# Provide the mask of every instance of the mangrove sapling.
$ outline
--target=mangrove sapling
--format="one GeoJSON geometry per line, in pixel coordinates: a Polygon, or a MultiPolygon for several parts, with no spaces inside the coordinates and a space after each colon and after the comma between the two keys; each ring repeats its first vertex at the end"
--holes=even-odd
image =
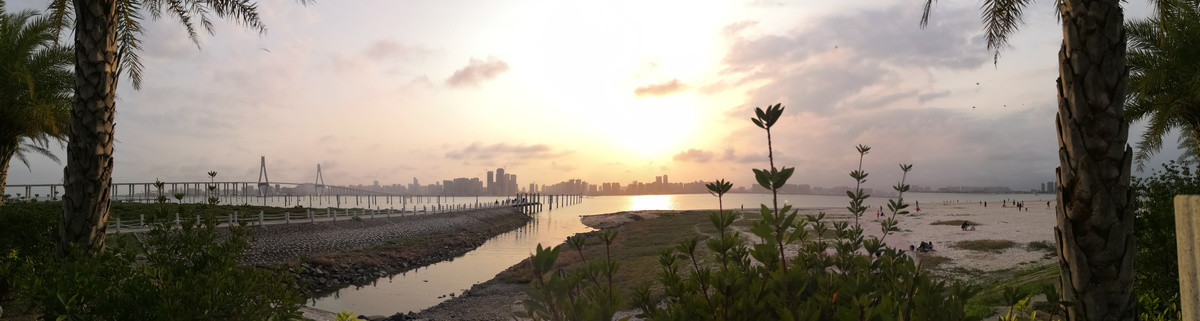
{"type": "Polygon", "coordinates": [[[881,230],[883,234],[880,238],[881,243],[891,233],[900,231],[898,227],[898,222],[895,218],[897,214],[904,215],[910,214],[907,210],[908,204],[904,203],[903,198],[903,193],[909,190],[910,186],[905,183],[907,175],[912,169],[913,164],[898,164],[902,171],[902,177],[899,183],[892,188],[898,192],[896,199],[890,199],[888,202],[888,208],[891,213],[890,217],[886,218],[881,224],[881,230]]]}
{"type": "Polygon", "coordinates": [[[851,172],[850,175],[856,182],[855,188],[853,192],[847,190],[847,194],[851,199],[850,204],[847,208],[854,217],[854,223],[856,228],[861,228],[859,221],[867,208],[862,203],[871,196],[865,194],[860,185],[866,182],[867,173],[862,170],[863,159],[870,149],[870,147],[865,145],[860,144],[855,147],[860,156],[857,170],[851,172]]]}
{"type": "Polygon", "coordinates": [[[566,243],[576,250],[586,265],[568,272],[561,269],[553,269],[559,253],[559,247],[545,248],[539,244],[530,261],[534,276],[530,288],[526,290],[531,299],[523,301],[524,312],[515,313],[517,316],[539,320],[610,320],[623,303],[623,299],[615,289],[614,276],[620,265],[611,258],[611,247],[617,236],[617,232],[609,230],[599,233],[600,239],[605,245],[605,259],[588,261],[583,250],[586,240],[585,236],[572,236],[566,243]]]}

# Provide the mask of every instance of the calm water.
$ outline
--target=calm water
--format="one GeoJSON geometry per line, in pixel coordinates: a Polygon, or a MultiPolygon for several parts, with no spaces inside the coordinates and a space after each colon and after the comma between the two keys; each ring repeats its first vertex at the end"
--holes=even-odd
{"type": "MultiPolygon", "coordinates": [[[[373,285],[345,288],[326,297],[309,300],[309,306],[332,312],[348,311],[364,315],[391,315],[398,312],[419,311],[449,299],[449,293],[460,294],[473,285],[487,281],[500,272],[528,257],[538,244],[557,245],[573,234],[593,230],[580,223],[579,216],[634,210],[681,210],[714,209],[718,206],[716,198],[706,194],[683,195],[613,196],[586,197],[582,203],[537,213],[534,220],[527,225],[489,240],[478,248],[460,257],[404,273],[378,279],[373,285]]],[[[1052,200],[1054,195],[1008,194],[968,194],[906,193],[906,200],[933,203],[946,201],[976,202],[980,201],[999,202],[1005,199],[1032,200],[1052,200]]],[[[782,195],[779,202],[799,207],[845,207],[848,201],[847,197],[804,195],[782,195]]],[[[731,208],[753,208],[771,201],[769,194],[732,194],[725,197],[724,205],[731,208]]],[[[886,199],[871,198],[867,205],[877,207],[886,204],[886,199]]]]}

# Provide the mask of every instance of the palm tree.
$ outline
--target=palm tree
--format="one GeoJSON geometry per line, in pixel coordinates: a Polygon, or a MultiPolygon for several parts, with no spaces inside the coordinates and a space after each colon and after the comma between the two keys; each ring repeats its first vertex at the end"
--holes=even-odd
{"type": "Polygon", "coordinates": [[[1180,159],[1193,160],[1200,157],[1196,143],[1200,141],[1200,92],[1200,36],[1200,13],[1197,9],[1200,4],[1198,0],[1165,0],[1157,6],[1161,8],[1160,15],[1128,23],[1126,27],[1129,36],[1130,96],[1125,109],[1130,122],[1142,119],[1148,119],[1146,131],[1137,145],[1138,149],[1136,160],[1138,169],[1142,170],[1146,161],[1162,147],[1162,137],[1172,130],[1181,130],[1180,144],[1186,152],[1180,159]]]}
{"type": "MultiPolygon", "coordinates": [[[[1132,149],[1127,146],[1128,126],[1123,116],[1128,76],[1126,65],[1126,43],[1121,0],[1056,0],[1064,37],[1059,51],[1060,76],[1057,82],[1059,109],[1056,119],[1060,164],[1057,170],[1057,223],[1055,234],[1061,271],[1060,282],[1064,300],[1075,302],[1066,311],[1069,320],[1132,320],[1135,316],[1132,288],[1134,277],[1133,213],[1130,183],[1132,149]]],[[[982,18],[989,49],[995,50],[995,58],[999,59],[999,49],[1007,45],[1008,37],[1019,28],[1023,11],[1032,0],[983,0],[982,18]]],[[[927,24],[933,0],[926,0],[922,26],[927,24]]]]}
{"type": "Polygon", "coordinates": [[[138,55],[142,42],[144,14],[156,19],[166,16],[176,17],[185,27],[191,40],[199,46],[197,26],[212,34],[213,30],[211,15],[232,20],[260,33],[266,32],[257,13],[257,4],[250,0],[70,0],[52,0],[50,7],[51,17],[62,30],[72,26],[74,33],[76,67],[75,84],[75,97],[72,108],[67,150],[67,165],[64,171],[64,195],[62,201],[63,211],[59,231],[59,256],[66,256],[71,244],[76,244],[85,254],[102,250],[108,212],[113,156],[115,96],[118,81],[122,73],[127,73],[135,89],[140,89],[142,65],[138,55]]]}
{"type": "Polygon", "coordinates": [[[31,152],[44,155],[58,162],[57,158],[47,148],[51,140],[61,141],[65,137],[71,101],[71,90],[74,78],[70,67],[73,61],[71,49],[57,46],[53,25],[48,18],[39,16],[35,11],[27,10],[13,14],[5,13],[5,2],[0,0],[0,110],[0,167],[0,191],[4,191],[9,165],[14,156],[29,167],[26,154],[31,152]]]}

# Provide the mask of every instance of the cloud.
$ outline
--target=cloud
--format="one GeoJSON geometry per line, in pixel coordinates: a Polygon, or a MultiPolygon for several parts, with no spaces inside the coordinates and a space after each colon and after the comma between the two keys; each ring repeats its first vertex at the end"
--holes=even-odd
{"type": "Polygon", "coordinates": [[[724,59],[721,80],[701,86],[703,92],[712,93],[743,87],[749,104],[781,103],[790,107],[788,113],[811,111],[824,115],[862,109],[882,108],[916,100],[928,101],[950,93],[920,94],[928,91],[935,73],[942,71],[958,72],[976,70],[986,65],[991,57],[982,40],[974,13],[977,9],[964,6],[943,8],[945,17],[925,30],[918,27],[920,11],[894,7],[873,8],[831,15],[786,32],[763,34],[747,31],[754,24],[744,21],[726,26],[723,33],[731,38],[724,59]]]}
{"type": "Polygon", "coordinates": [[[918,94],[918,102],[922,103],[936,99],[948,96],[952,93],[948,90],[944,90],[942,91],[918,94]]]}
{"type": "Polygon", "coordinates": [[[658,97],[670,95],[686,89],[687,85],[681,82],[677,79],[673,79],[664,83],[653,84],[637,87],[634,91],[635,96],[639,97],[650,96],[658,96],[658,97]]]}
{"type": "Polygon", "coordinates": [[[454,74],[446,80],[447,85],[454,87],[478,86],[482,83],[492,79],[510,68],[507,63],[493,56],[489,56],[486,60],[471,58],[467,66],[454,72],[454,74]]]}
{"type": "Polygon", "coordinates": [[[576,170],[578,167],[572,165],[566,164],[560,164],[556,162],[552,162],[549,167],[552,169],[565,172],[570,172],[576,170]]]}
{"type": "Polygon", "coordinates": [[[405,45],[390,39],[384,39],[372,43],[369,47],[364,50],[364,55],[369,58],[376,61],[385,60],[390,58],[409,59],[428,54],[430,50],[414,46],[405,45]]]}
{"type": "Polygon", "coordinates": [[[500,143],[486,146],[477,142],[460,149],[452,150],[446,153],[445,157],[456,160],[483,161],[497,159],[530,160],[528,159],[548,159],[558,157],[566,154],[570,152],[555,152],[550,146],[545,144],[525,145],[511,145],[504,143],[500,143]]]}
{"type": "Polygon", "coordinates": [[[745,20],[726,25],[722,30],[722,35],[729,37],[733,37],[737,36],[740,32],[748,28],[759,25],[757,21],[745,20]]]}
{"type": "Polygon", "coordinates": [[[681,152],[678,154],[674,155],[673,160],[679,162],[689,162],[704,163],[708,162],[714,158],[714,153],[709,151],[702,150],[696,149],[688,149],[688,150],[681,152]]]}
{"type": "Polygon", "coordinates": [[[432,82],[427,75],[422,75],[413,78],[405,85],[400,88],[403,89],[431,88],[434,86],[432,82]]]}

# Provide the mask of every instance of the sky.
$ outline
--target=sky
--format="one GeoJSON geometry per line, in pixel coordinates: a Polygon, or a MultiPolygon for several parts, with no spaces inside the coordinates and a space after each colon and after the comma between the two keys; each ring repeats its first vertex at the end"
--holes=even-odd
{"type": "MultiPolygon", "coordinates": [[[[509,0],[483,1],[319,1],[305,6],[289,0],[260,0],[258,7],[267,32],[260,34],[223,21],[197,44],[190,42],[181,23],[170,17],[148,23],[141,55],[145,66],[141,91],[124,79],[118,89],[114,182],[205,180],[209,170],[218,171],[218,180],[257,181],[260,157],[265,157],[272,182],[313,182],[318,163],[327,184],[386,184],[486,176],[486,171],[502,167],[518,176],[519,186],[551,184],[575,177],[591,183],[649,181],[666,173],[674,183],[724,178],[741,187],[753,184],[752,168],[768,168],[766,132],[750,123],[754,108],[781,103],[787,110],[771,132],[776,165],[797,168],[791,183],[833,186],[853,184],[848,175],[858,164],[857,144],[873,147],[863,162],[870,188],[888,188],[900,178],[899,162],[916,164],[907,182],[923,186],[1005,186],[1026,191],[1053,179],[1058,160],[1055,131],[1057,58],[1062,33],[1050,1],[1037,1],[1025,10],[1025,23],[995,61],[984,40],[977,1],[938,0],[927,28],[920,29],[921,1],[847,1],[810,0],[662,1],[655,0],[555,1],[509,0]]],[[[30,168],[14,162],[7,184],[60,183],[63,164],[32,155],[30,168]]],[[[9,11],[45,8],[46,0],[10,0],[9,11]]],[[[1126,2],[1127,20],[1147,15],[1145,0],[1126,2]]],[[[1154,162],[1172,159],[1180,153],[1169,145],[1154,162]]],[[[1131,126],[1130,144],[1135,144],[1143,125],[1131,126]]]]}

